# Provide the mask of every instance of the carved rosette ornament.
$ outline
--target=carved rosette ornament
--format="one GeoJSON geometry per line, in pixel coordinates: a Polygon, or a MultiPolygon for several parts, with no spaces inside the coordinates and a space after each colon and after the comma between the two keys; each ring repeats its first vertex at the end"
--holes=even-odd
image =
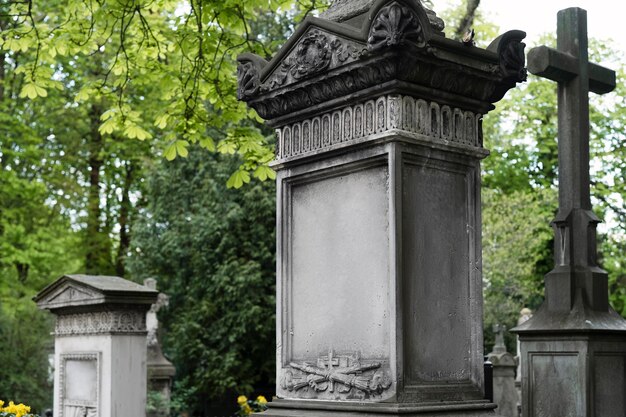
{"type": "Polygon", "coordinates": [[[370,29],[368,40],[368,50],[375,51],[387,47],[401,45],[408,41],[412,42],[420,47],[426,46],[426,39],[423,30],[417,17],[414,11],[405,6],[395,2],[382,8],[377,15],[370,29]]]}
{"type": "Polygon", "coordinates": [[[391,386],[391,380],[386,372],[382,368],[382,364],[377,362],[362,363],[357,354],[334,356],[332,349],[327,355],[319,358],[316,365],[306,363],[291,363],[283,372],[280,384],[283,389],[289,391],[298,391],[304,389],[309,389],[319,393],[323,392],[341,396],[348,396],[352,391],[356,390],[366,395],[375,395],[380,394],[391,386]]]}

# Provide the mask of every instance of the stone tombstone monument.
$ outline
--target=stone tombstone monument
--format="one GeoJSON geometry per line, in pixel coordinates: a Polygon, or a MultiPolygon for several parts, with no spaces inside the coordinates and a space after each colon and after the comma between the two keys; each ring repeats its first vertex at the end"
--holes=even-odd
{"type": "Polygon", "coordinates": [[[596,226],[599,221],[592,211],[589,184],[589,120],[588,91],[603,94],[614,90],[616,78],[613,71],[588,62],[586,12],[578,8],[569,8],[558,12],[557,50],[543,46],[529,51],[529,71],[558,82],[559,209],[553,224],[555,235],[555,267],[545,278],[545,301],[530,320],[514,329],[520,336],[522,361],[522,416],[527,417],[551,416],[626,417],[626,322],[608,305],[608,275],[597,264],[596,241],[596,226]]]}
{"type": "MultiPolygon", "coordinates": [[[[168,306],[169,298],[165,293],[158,293],[157,301],[150,308],[146,314],[147,340],[147,363],[148,389],[158,395],[158,401],[152,405],[156,409],[147,411],[148,417],[165,417],[169,416],[169,408],[171,397],[171,389],[172,381],[176,371],[174,366],[163,354],[159,341],[159,322],[157,316],[159,310],[168,306]]],[[[157,291],[157,281],[153,278],[144,279],[144,286],[157,291]]]]}
{"type": "Polygon", "coordinates": [[[518,392],[515,383],[515,373],[517,363],[514,356],[506,350],[504,339],[505,326],[500,325],[496,325],[493,330],[496,334],[496,338],[493,350],[487,356],[487,360],[491,362],[493,366],[493,393],[494,403],[498,405],[497,413],[503,417],[518,417],[518,392]]]}
{"type": "Polygon", "coordinates": [[[54,417],[114,417],[145,416],[146,394],[146,312],[157,299],[156,291],[121,278],[106,276],[66,275],[43,289],[34,299],[40,308],[51,311],[56,317],[55,338],[54,417]]]}
{"type": "Polygon", "coordinates": [[[239,96],[277,131],[276,161],[272,164],[277,173],[277,396],[266,416],[390,415],[492,415],[495,405],[484,400],[482,310],[480,186],[480,160],[489,154],[482,146],[482,118],[507,91],[526,78],[523,31],[510,31],[499,37],[486,49],[444,37],[444,22],[417,0],[338,0],[319,18],[307,17],[271,62],[247,52],[238,58],[239,96]]]}
{"type": "MultiPolygon", "coordinates": [[[[516,352],[517,356],[516,357],[517,367],[516,371],[515,384],[518,394],[518,414],[516,415],[521,415],[521,402],[522,398],[521,389],[521,375],[522,363],[521,346],[518,334],[516,344],[517,347],[516,352]]],[[[527,321],[532,317],[532,310],[525,307],[520,311],[520,315],[517,322],[517,326],[521,325],[527,321]]]]}

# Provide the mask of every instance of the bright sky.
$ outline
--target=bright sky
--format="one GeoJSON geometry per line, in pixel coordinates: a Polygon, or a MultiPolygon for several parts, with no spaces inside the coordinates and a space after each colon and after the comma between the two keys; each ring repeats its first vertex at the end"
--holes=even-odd
{"type": "MultiPolygon", "coordinates": [[[[624,20],[626,13],[626,1],[622,0],[526,0],[522,1],[504,0],[481,0],[479,8],[487,19],[500,27],[501,34],[509,30],[518,29],[526,32],[529,46],[533,45],[543,33],[556,33],[556,15],[559,10],[571,7],[579,7],[587,10],[588,24],[588,36],[600,39],[613,38],[615,46],[626,52],[626,24],[624,20]]],[[[434,9],[437,13],[448,8],[459,4],[461,0],[433,0],[434,9]]]]}

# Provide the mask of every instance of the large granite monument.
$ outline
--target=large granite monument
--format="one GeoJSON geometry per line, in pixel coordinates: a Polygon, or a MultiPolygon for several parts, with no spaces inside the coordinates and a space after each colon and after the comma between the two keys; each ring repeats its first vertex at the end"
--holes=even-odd
{"type": "Polygon", "coordinates": [[[40,308],[51,311],[56,317],[55,333],[54,417],[145,417],[147,375],[146,370],[146,312],[157,299],[157,291],[117,277],[77,275],[66,275],[40,291],[34,299],[40,308]]]}
{"type": "Polygon", "coordinates": [[[307,17],[271,62],[252,54],[240,55],[238,97],[257,111],[278,134],[275,168],[277,175],[277,394],[266,416],[414,415],[491,416],[495,405],[484,399],[482,309],[480,191],[480,160],[489,154],[482,146],[482,118],[505,93],[526,78],[523,31],[510,31],[499,37],[486,49],[444,37],[442,20],[416,0],[337,1],[319,18],[307,17]]]}
{"type": "Polygon", "coordinates": [[[531,319],[516,328],[521,343],[522,383],[522,417],[561,416],[626,417],[626,322],[610,306],[608,300],[608,276],[597,264],[596,237],[596,225],[600,222],[592,210],[590,197],[589,160],[589,91],[602,94],[612,91],[616,84],[615,72],[588,62],[586,12],[578,8],[571,8],[558,12],[557,50],[543,46],[530,50],[528,70],[533,73],[558,82],[559,209],[553,224],[555,235],[555,268],[545,276],[545,301],[531,319]]]}

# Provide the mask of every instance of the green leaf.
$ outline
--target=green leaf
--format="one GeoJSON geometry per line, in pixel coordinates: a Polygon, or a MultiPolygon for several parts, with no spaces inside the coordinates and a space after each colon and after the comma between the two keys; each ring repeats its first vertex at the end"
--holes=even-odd
{"type": "Polygon", "coordinates": [[[276,178],[276,174],[274,170],[268,166],[266,165],[259,165],[255,170],[253,174],[254,176],[262,181],[264,181],[269,178],[271,179],[275,179],[276,178]]]}
{"type": "Polygon", "coordinates": [[[177,151],[176,150],[176,142],[172,142],[165,150],[163,156],[169,161],[171,161],[176,158],[177,151]]]}
{"type": "Polygon", "coordinates": [[[240,169],[231,175],[227,182],[227,188],[233,188],[238,189],[242,187],[244,183],[249,183],[250,179],[249,171],[242,170],[240,169]]]}
{"type": "Polygon", "coordinates": [[[159,116],[155,119],[154,125],[161,129],[164,129],[166,126],[167,128],[167,121],[169,117],[170,116],[166,113],[159,116]]]}
{"type": "Polygon", "coordinates": [[[44,88],[37,85],[31,82],[32,83],[27,83],[23,86],[19,96],[22,98],[29,97],[27,98],[34,99],[38,97],[38,96],[45,97],[47,96],[47,92],[44,88]]]}
{"type": "Polygon", "coordinates": [[[207,136],[202,138],[199,141],[200,146],[212,152],[216,151],[215,150],[215,145],[214,140],[210,137],[207,136]]]}
{"type": "Polygon", "coordinates": [[[188,151],[187,147],[190,146],[188,142],[184,140],[179,140],[175,142],[176,150],[177,154],[183,157],[187,157],[188,155],[188,151]]]}
{"type": "Polygon", "coordinates": [[[225,141],[221,141],[218,145],[218,150],[220,153],[227,154],[233,154],[235,153],[237,149],[237,145],[233,142],[232,141],[224,140],[225,141]]]}

